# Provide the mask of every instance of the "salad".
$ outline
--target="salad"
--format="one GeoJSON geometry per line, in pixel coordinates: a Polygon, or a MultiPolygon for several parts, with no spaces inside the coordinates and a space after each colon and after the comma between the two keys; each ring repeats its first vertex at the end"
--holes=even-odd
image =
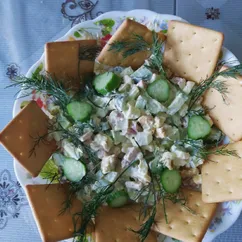
{"type": "MultiPolygon", "coordinates": [[[[94,74],[86,75],[82,81],[86,84],[81,91],[66,88],[47,73],[33,73],[32,78],[22,77],[16,78],[14,85],[19,85],[25,90],[35,90],[40,92],[47,101],[47,113],[50,118],[48,134],[37,138],[36,147],[40,141],[46,142],[50,139],[55,139],[58,148],[44,167],[40,175],[51,182],[70,183],[70,188],[68,198],[63,204],[63,212],[71,207],[73,199],[77,196],[84,204],[83,208],[79,215],[82,220],[81,228],[75,233],[84,238],[87,226],[95,216],[99,207],[103,204],[112,207],[121,207],[129,203],[142,203],[141,216],[147,218],[140,230],[136,231],[144,241],[154,223],[157,203],[168,199],[175,203],[179,203],[186,207],[186,199],[179,188],[186,186],[199,190],[202,183],[201,174],[201,166],[210,154],[230,155],[237,156],[236,151],[229,150],[222,144],[225,135],[214,125],[212,120],[207,113],[208,109],[202,105],[204,93],[210,88],[216,88],[222,95],[226,95],[226,86],[219,81],[211,82],[218,76],[220,65],[212,76],[198,84],[177,76],[163,66],[162,51],[163,42],[158,41],[154,32],[154,42],[149,48],[151,55],[139,69],[117,67],[106,69],[97,63],[94,74]]],[[[119,52],[122,48],[122,42],[112,44],[112,50],[119,52]]],[[[134,41],[142,41],[141,48],[148,48],[141,36],[135,36],[134,41]]],[[[125,44],[126,55],[135,53],[128,52],[129,46],[134,46],[134,42],[125,44]]],[[[235,66],[224,72],[238,74],[235,66]]]]}

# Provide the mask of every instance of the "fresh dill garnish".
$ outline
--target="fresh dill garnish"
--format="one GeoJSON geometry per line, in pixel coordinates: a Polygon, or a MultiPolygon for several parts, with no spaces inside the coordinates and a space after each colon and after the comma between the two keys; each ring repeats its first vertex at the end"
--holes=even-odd
{"type": "Polygon", "coordinates": [[[211,86],[211,88],[213,88],[218,91],[221,95],[224,102],[226,102],[226,97],[228,96],[226,96],[228,93],[228,87],[225,81],[217,80],[213,82],[211,86]]]}
{"type": "Polygon", "coordinates": [[[190,94],[190,101],[188,111],[191,110],[196,103],[203,95],[209,88],[213,88],[220,92],[224,101],[226,101],[226,96],[228,93],[228,88],[226,82],[218,79],[216,78],[220,77],[229,78],[227,77],[236,78],[242,73],[242,64],[238,64],[240,65],[233,66],[221,71],[221,66],[219,66],[216,70],[212,75],[212,76],[204,80],[195,87],[192,90],[190,94]]]}
{"type": "Polygon", "coordinates": [[[116,183],[122,176],[131,166],[137,162],[137,160],[135,160],[129,164],[117,177],[115,180],[108,185],[104,187],[103,187],[93,196],[91,200],[85,203],[83,207],[81,212],[76,213],[73,215],[74,229],[74,237],[78,238],[80,242],[85,238],[87,228],[91,221],[96,216],[98,208],[106,201],[109,195],[113,190],[116,183]],[[80,227],[78,225],[81,223],[80,227]]]}
{"type": "Polygon", "coordinates": [[[77,192],[82,192],[85,188],[85,186],[89,185],[96,181],[95,176],[92,171],[88,172],[80,181],[76,182],[70,182],[69,185],[69,191],[67,199],[62,203],[62,208],[59,213],[60,214],[62,214],[71,209],[73,201],[76,197],[77,192]]]}
{"type": "Polygon", "coordinates": [[[29,156],[30,158],[33,154],[35,156],[36,154],[36,150],[40,145],[42,143],[46,145],[48,145],[50,141],[48,139],[50,133],[48,132],[42,135],[37,135],[36,137],[30,136],[33,141],[33,145],[29,152],[29,156]]]}
{"type": "Polygon", "coordinates": [[[149,64],[145,66],[148,68],[152,70],[157,72],[162,75],[163,78],[167,79],[167,76],[165,71],[163,67],[163,52],[162,54],[163,41],[159,40],[157,33],[153,32],[153,43],[151,48],[151,52],[152,54],[148,61],[149,64]]]}
{"type": "Polygon", "coordinates": [[[94,46],[81,46],[79,49],[79,60],[95,61],[95,59],[98,55],[101,50],[101,47],[97,45],[92,45],[94,46]]]}
{"type": "Polygon", "coordinates": [[[55,104],[61,107],[62,110],[65,110],[68,103],[72,100],[72,96],[67,93],[71,91],[68,89],[64,88],[62,82],[58,81],[53,78],[47,73],[44,74],[46,75],[36,74],[29,78],[25,76],[18,76],[13,79],[13,84],[7,86],[7,88],[12,87],[18,87],[22,88],[16,93],[18,94],[22,90],[24,94],[20,97],[23,97],[31,95],[33,91],[39,92],[47,95],[51,97],[55,104]]]}
{"type": "Polygon", "coordinates": [[[141,242],[144,242],[148,235],[149,235],[151,228],[154,223],[156,214],[156,205],[155,203],[153,207],[152,205],[152,207],[149,218],[142,224],[139,230],[134,230],[130,228],[131,231],[137,234],[138,234],[139,238],[141,242]]]}
{"type": "Polygon", "coordinates": [[[204,116],[210,111],[214,108],[215,108],[215,106],[211,108],[207,107],[208,106],[203,106],[203,108],[189,110],[187,115],[190,117],[196,115],[200,116],[204,116]]]}
{"type": "Polygon", "coordinates": [[[151,57],[148,60],[148,64],[144,66],[150,69],[157,72],[163,76],[165,78],[166,78],[166,74],[164,69],[163,66],[163,55],[162,53],[163,41],[159,39],[159,37],[157,33],[153,31],[152,34],[153,39],[152,43],[148,43],[142,36],[137,34],[133,34],[133,36],[131,40],[119,41],[115,41],[112,43],[110,45],[109,51],[113,51],[118,53],[122,52],[123,57],[126,58],[132,55],[142,51],[148,51],[151,53],[151,57]]]}
{"type": "Polygon", "coordinates": [[[109,51],[113,51],[119,53],[117,52],[122,52],[123,57],[126,58],[132,55],[142,51],[146,51],[150,50],[151,46],[150,44],[146,42],[144,38],[140,35],[134,33],[131,39],[131,41],[125,41],[127,40],[121,41],[115,41],[112,43],[110,45],[109,51]]]}
{"type": "Polygon", "coordinates": [[[227,145],[223,145],[213,148],[212,149],[210,145],[203,144],[200,140],[184,139],[185,140],[180,140],[176,142],[176,144],[184,146],[189,146],[193,148],[194,155],[199,158],[206,160],[208,159],[210,155],[216,155],[229,156],[233,156],[239,158],[241,158],[238,154],[236,150],[233,150],[227,149],[227,145]]]}

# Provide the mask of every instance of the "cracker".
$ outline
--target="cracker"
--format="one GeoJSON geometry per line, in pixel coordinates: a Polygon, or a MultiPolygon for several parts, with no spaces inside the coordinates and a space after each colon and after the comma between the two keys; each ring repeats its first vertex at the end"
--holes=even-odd
{"type": "Polygon", "coordinates": [[[80,77],[84,74],[88,73],[92,73],[94,69],[94,60],[96,56],[98,49],[96,40],[81,40],[77,41],[68,41],[54,42],[50,42],[45,45],[46,71],[58,80],[64,81],[65,86],[70,88],[74,88],[80,89],[80,77]],[[82,58],[79,61],[79,56],[82,58]]]}
{"type": "MultiPolygon", "coordinates": [[[[229,78],[219,77],[216,79],[225,83],[228,89],[228,93],[226,95],[225,100],[223,100],[222,95],[216,90],[211,88],[205,93],[204,98],[203,104],[211,109],[208,112],[213,121],[217,127],[221,129],[230,139],[234,141],[238,141],[242,139],[242,111],[241,113],[242,107],[242,76],[236,78],[229,78]]],[[[225,71],[225,68],[220,69],[225,71]]]]}
{"type": "Polygon", "coordinates": [[[44,242],[54,242],[65,239],[70,238],[73,236],[74,229],[72,217],[72,214],[76,213],[81,211],[82,207],[80,200],[75,199],[72,206],[70,211],[66,211],[66,212],[60,215],[60,212],[63,207],[63,202],[67,199],[68,195],[68,185],[52,184],[48,185],[42,184],[43,185],[37,184],[39,185],[27,185],[26,187],[28,198],[38,226],[39,231],[44,242]]]}
{"type": "Polygon", "coordinates": [[[35,101],[31,101],[27,106],[23,108],[20,112],[4,129],[0,134],[0,141],[5,147],[14,157],[32,176],[36,177],[39,173],[46,162],[52,154],[56,148],[56,144],[53,140],[49,142],[40,142],[36,149],[34,153],[30,156],[30,152],[34,145],[34,139],[47,133],[48,118],[44,112],[40,109],[35,101]]]}
{"type": "MultiPolygon", "coordinates": [[[[242,199],[242,158],[231,156],[213,155],[209,155],[209,161],[203,164],[202,169],[202,197],[203,201],[208,203],[217,202],[221,202],[242,199]]],[[[227,145],[226,149],[231,150],[236,150],[239,156],[242,157],[242,141],[240,141],[235,143],[227,145]]]]}
{"type": "Polygon", "coordinates": [[[182,22],[176,21],[169,21],[168,31],[166,45],[164,55],[164,64],[176,75],[198,83],[212,75],[218,61],[224,38],[222,33],[209,29],[197,26],[182,22]]]}
{"type": "Polygon", "coordinates": [[[174,238],[180,240],[188,242],[197,242],[202,240],[215,213],[216,212],[217,204],[205,204],[202,200],[202,195],[200,192],[184,189],[183,192],[187,200],[186,206],[191,209],[195,213],[193,213],[179,203],[175,204],[168,200],[165,202],[165,206],[168,222],[167,224],[164,217],[163,207],[160,203],[157,210],[156,223],[153,227],[154,230],[163,234],[174,238]]]}
{"type": "MultiPolygon", "coordinates": [[[[95,242],[112,242],[117,241],[115,242],[132,241],[140,241],[138,237],[134,232],[130,231],[130,229],[136,230],[140,229],[141,222],[139,219],[139,215],[140,207],[137,203],[137,205],[129,205],[124,207],[118,208],[112,208],[104,206],[100,209],[95,219],[95,242]]],[[[149,235],[145,241],[148,242],[157,242],[157,237],[155,232],[151,231],[149,235]]]]}
{"type": "MultiPolygon", "coordinates": [[[[127,67],[131,66],[134,70],[135,69],[139,68],[150,55],[150,52],[146,51],[142,51],[132,55],[126,58],[124,58],[122,52],[118,53],[114,51],[110,51],[110,44],[111,44],[116,41],[132,41],[134,34],[137,34],[142,36],[148,43],[152,43],[152,31],[151,31],[145,26],[139,23],[129,19],[126,19],[114,34],[103,49],[97,59],[100,63],[110,66],[120,66],[127,67]]],[[[160,39],[164,41],[165,37],[162,32],[158,33],[160,39]]]]}

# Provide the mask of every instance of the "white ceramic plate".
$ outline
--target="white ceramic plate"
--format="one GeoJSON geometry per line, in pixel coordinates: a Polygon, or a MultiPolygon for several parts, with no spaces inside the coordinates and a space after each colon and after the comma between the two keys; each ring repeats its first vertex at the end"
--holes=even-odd
{"type": "MultiPolygon", "coordinates": [[[[96,36],[101,37],[102,41],[104,42],[110,38],[110,37],[127,17],[131,18],[151,28],[155,28],[155,30],[161,30],[165,33],[167,29],[167,24],[168,20],[175,20],[186,21],[179,17],[171,15],[163,15],[147,10],[135,10],[127,12],[122,12],[118,11],[106,13],[93,20],[87,21],[74,26],[66,35],[56,41],[92,38],[96,36]]],[[[242,209],[242,202],[238,201],[224,202],[219,206],[218,210],[207,232],[203,242],[208,242],[213,240],[217,236],[229,228],[237,219],[242,209]]],[[[19,163],[14,159],[14,166],[16,175],[23,188],[27,184],[41,183],[45,182],[40,178],[33,179],[19,163]]],[[[45,108],[45,100],[40,96],[34,94],[28,97],[17,99],[15,102],[13,110],[13,117],[20,111],[20,105],[23,100],[36,100],[40,106],[43,106],[43,111],[45,108]]],[[[30,78],[31,75],[36,69],[43,70],[45,63],[44,53],[39,60],[30,68],[27,74],[30,78]]],[[[237,59],[230,51],[223,47],[223,60],[228,61],[237,61],[237,59]]],[[[172,241],[172,239],[166,237],[165,241],[172,241]]]]}

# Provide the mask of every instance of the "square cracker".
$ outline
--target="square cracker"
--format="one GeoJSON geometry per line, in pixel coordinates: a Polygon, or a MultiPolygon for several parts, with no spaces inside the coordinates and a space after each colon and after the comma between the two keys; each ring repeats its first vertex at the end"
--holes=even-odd
{"type": "Polygon", "coordinates": [[[163,234],[174,238],[180,240],[188,242],[201,242],[216,211],[217,204],[207,204],[202,201],[202,195],[200,192],[184,189],[183,192],[187,200],[187,207],[194,211],[193,213],[180,204],[175,204],[168,200],[165,203],[165,207],[167,215],[168,225],[166,222],[164,216],[163,207],[160,203],[157,211],[156,222],[152,229],[163,234]]]}
{"type": "MultiPolygon", "coordinates": [[[[95,242],[112,242],[116,241],[123,242],[125,241],[130,242],[140,241],[138,237],[134,232],[130,231],[130,229],[136,230],[140,229],[141,222],[139,219],[139,215],[140,207],[137,203],[137,205],[129,205],[124,207],[118,208],[112,208],[105,206],[100,209],[95,219],[95,242]]],[[[148,242],[157,242],[157,237],[155,232],[151,231],[149,235],[145,241],[148,242]]]]}
{"type": "Polygon", "coordinates": [[[47,133],[48,122],[48,118],[46,114],[41,110],[35,101],[31,101],[27,106],[23,108],[20,112],[4,129],[0,134],[0,141],[5,147],[14,157],[32,176],[36,177],[39,173],[46,162],[52,154],[56,148],[56,144],[53,140],[49,142],[40,142],[36,149],[34,153],[30,156],[30,152],[34,145],[34,138],[41,136],[47,133]]]}
{"type": "MultiPolygon", "coordinates": [[[[204,202],[208,203],[217,202],[221,202],[242,199],[242,158],[238,158],[233,156],[211,155],[209,157],[209,161],[203,164],[202,169],[202,198],[204,202]]],[[[236,150],[239,156],[242,157],[242,141],[240,141],[235,143],[227,145],[226,149],[232,150],[236,150]]]]}
{"type": "MultiPolygon", "coordinates": [[[[139,68],[150,55],[150,52],[146,51],[142,51],[132,55],[126,58],[123,57],[122,52],[118,53],[114,51],[110,51],[110,44],[111,44],[116,41],[129,41],[133,39],[133,35],[136,34],[141,35],[148,43],[152,43],[152,37],[153,39],[152,32],[147,27],[135,21],[128,19],[126,19],[114,34],[103,49],[99,55],[97,59],[100,63],[110,66],[120,66],[127,67],[131,66],[134,70],[135,69],[139,68]]],[[[160,39],[163,40],[165,39],[165,35],[162,32],[158,33],[160,39]]]]}
{"type": "Polygon", "coordinates": [[[81,211],[82,207],[80,200],[75,199],[72,206],[71,210],[64,213],[60,215],[60,212],[63,207],[63,202],[67,199],[68,195],[68,185],[53,184],[49,185],[43,184],[42,185],[38,184],[39,185],[27,185],[26,187],[28,198],[38,226],[39,231],[44,242],[55,242],[61,240],[67,239],[73,237],[74,228],[73,225],[72,214],[76,213],[81,211]]]}
{"type": "Polygon", "coordinates": [[[70,88],[79,89],[80,87],[80,79],[83,74],[89,73],[93,73],[94,67],[94,60],[96,56],[98,50],[97,41],[95,40],[80,40],[78,41],[68,41],[52,42],[46,43],[45,48],[46,67],[46,71],[50,73],[54,77],[58,80],[64,81],[65,86],[70,88]],[[82,57],[79,61],[79,55],[82,51],[82,57]]]}
{"type": "MultiPolygon", "coordinates": [[[[209,112],[208,112],[213,121],[217,127],[221,129],[230,139],[234,141],[238,141],[242,139],[242,84],[242,76],[236,78],[230,78],[218,77],[217,80],[225,82],[226,86],[228,88],[225,101],[223,99],[221,94],[216,90],[211,88],[205,93],[204,98],[203,105],[204,105],[210,108],[209,112]]],[[[223,67],[221,71],[226,70],[223,67]]]]}
{"type": "Polygon", "coordinates": [[[176,21],[169,21],[166,45],[164,55],[164,63],[175,75],[186,78],[188,80],[198,83],[203,80],[212,75],[218,61],[223,42],[223,34],[219,32],[209,29],[197,26],[182,22],[176,21]]]}

